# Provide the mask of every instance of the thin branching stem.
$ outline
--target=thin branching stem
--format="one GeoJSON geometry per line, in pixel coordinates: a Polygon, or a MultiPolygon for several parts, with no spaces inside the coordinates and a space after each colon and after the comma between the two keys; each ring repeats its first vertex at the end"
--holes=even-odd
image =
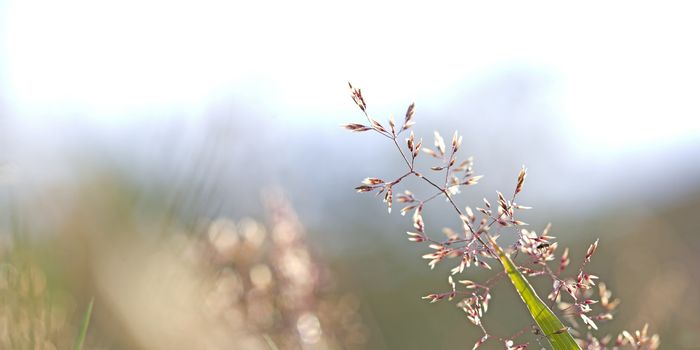
{"type": "Polygon", "coordinates": [[[408,167],[410,172],[413,172],[413,166],[411,162],[409,162],[406,156],[401,148],[398,143],[397,140],[396,136],[394,136],[393,135],[392,140],[394,144],[398,150],[407,166],[408,167]]]}
{"type": "MultiPolygon", "coordinates": [[[[367,106],[360,90],[349,84],[353,99],[371,125],[349,124],[344,127],[356,132],[373,130],[391,140],[407,167],[407,172],[394,180],[385,182],[377,178],[366,178],[362,186],[355,188],[360,192],[385,191],[384,200],[391,211],[393,187],[410,175],[418,177],[437,191],[422,200],[417,200],[409,190],[399,197],[399,202],[408,203],[401,211],[402,215],[413,209],[413,225],[417,232],[407,232],[410,242],[427,242],[433,251],[422,256],[432,269],[445,258],[459,258],[461,263],[452,269],[448,280],[452,287],[450,292],[427,295],[422,298],[435,302],[442,299],[451,299],[458,295],[466,297],[457,304],[467,313],[469,320],[480,328],[484,335],[474,346],[474,350],[491,338],[505,342],[507,348],[523,350],[530,342],[513,345],[513,340],[521,337],[530,328],[536,336],[535,340],[539,345],[541,338],[546,338],[555,349],[580,349],[581,344],[607,350],[614,345],[603,338],[604,346],[600,348],[601,342],[582,329],[578,329],[580,334],[587,333],[588,338],[575,340],[569,330],[552,310],[556,303],[567,316],[581,317],[585,327],[598,329],[594,321],[611,319],[618,301],[611,299],[610,293],[601,283],[599,287],[600,301],[593,300],[590,291],[597,276],[588,274],[584,271],[599,242],[592,243],[578,269],[578,275],[572,279],[559,277],[569,264],[568,249],[561,256],[556,274],[548,263],[556,258],[555,251],[557,245],[547,233],[549,226],[539,235],[535,231],[517,230],[527,224],[515,218],[515,211],[530,208],[516,203],[516,196],[522,191],[527,169],[523,166],[519,173],[516,186],[509,199],[498,191],[498,203],[494,207],[485,199],[486,208],[475,208],[484,215],[479,222],[469,206],[462,211],[452,196],[459,192],[452,189],[476,184],[481,176],[473,176],[471,158],[453,168],[462,139],[456,131],[453,137],[451,150],[447,153],[444,139],[435,131],[435,150],[422,147],[422,139],[416,143],[413,132],[406,141],[407,154],[398,141],[399,135],[413,125],[414,104],[409,105],[402,128],[397,129],[394,119],[390,118],[388,128],[370,117],[366,110],[367,106]],[[486,312],[491,287],[505,276],[508,278],[535,321],[507,338],[495,337],[487,332],[481,320],[482,312],[486,312]],[[450,229],[444,229],[448,240],[440,241],[428,237],[421,213],[425,204],[443,195],[462,221],[464,235],[460,237],[450,229]],[[481,257],[497,258],[503,270],[482,284],[466,280],[458,281],[478,290],[468,291],[458,290],[452,276],[474,263],[484,268],[492,269],[481,257]],[[445,173],[439,173],[442,186],[416,170],[415,161],[421,150],[441,160],[442,164],[430,168],[445,173]],[[545,276],[553,280],[553,289],[549,296],[552,301],[549,306],[541,299],[526,277],[545,276]],[[496,241],[497,236],[506,229],[490,231],[497,222],[500,228],[515,227],[517,240],[510,248],[511,252],[504,250],[496,241]],[[531,259],[522,266],[514,262],[520,251],[531,259]],[[600,303],[603,310],[601,314],[590,314],[592,304],[600,303]],[[559,301],[563,290],[570,295],[573,302],[559,301]],[[463,180],[455,175],[451,180],[450,175],[464,171],[463,180]]],[[[619,335],[613,348],[617,349],[619,345],[638,345],[644,343],[649,350],[658,347],[658,336],[647,337],[645,328],[642,332],[636,331],[636,337],[626,331],[619,335]]]]}

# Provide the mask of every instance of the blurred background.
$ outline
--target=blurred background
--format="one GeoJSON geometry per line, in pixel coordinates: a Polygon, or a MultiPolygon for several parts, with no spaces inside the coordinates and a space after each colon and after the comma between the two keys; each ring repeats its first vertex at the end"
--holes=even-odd
{"type": "MultiPolygon", "coordinates": [[[[470,348],[481,334],[452,303],[427,304],[420,296],[446,289],[447,264],[432,272],[420,257],[426,249],[404,240],[410,221],[395,212],[389,215],[380,200],[353,190],[365,176],[388,177],[402,174],[402,161],[388,141],[374,134],[350,134],[339,125],[364,120],[347,91],[347,80],[362,89],[371,115],[384,122],[392,113],[399,121],[410,103],[416,101],[415,133],[431,143],[433,129],[450,136],[457,129],[465,136],[461,154],[475,157],[475,171],[485,179],[458,197],[461,205],[479,205],[482,197],[495,198],[495,190],[511,192],[522,163],[530,169],[521,203],[535,207],[521,218],[539,232],[549,221],[561,245],[570,247],[575,266],[593,240],[602,239],[591,268],[623,302],[613,320],[599,334],[638,329],[647,321],[668,349],[700,349],[699,238],[696,216],[700,206],[700,106],[697,102],[700,67],[698,8],[688,3],[595,2],[577,6],[553,2],[470,4],[354,1],[336,4],[326,2],[112,1],[0,1],[0,317],[0,348],[64,349],[71,346],[90,298],[96,299],[85,348],[106,349],[437,349],[470,348]]],[[[503,337],[528,324],[528,315],[505,283],[496,288],[485,326],[503,337]]],[[[429,233],[454,223],[447,208],[436,205],[425,213],[429,233]]],[[[467,270],[461,278],[484,279],[481,271],[467,270]]],[[[502,348],[494,341],[485,348],[502,348]]]]}

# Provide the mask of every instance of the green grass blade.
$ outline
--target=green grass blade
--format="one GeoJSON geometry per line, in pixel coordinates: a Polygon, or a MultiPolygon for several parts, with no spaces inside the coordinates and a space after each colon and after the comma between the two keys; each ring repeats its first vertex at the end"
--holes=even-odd
{"type": "Polygon", "coordinates": [[[274,342],[271,337],[267,334],[262,334],[263,338],[268,346],[270,350],[279,350],[279,349],[274,342]]]}
{"type": "Polygon", "coordinates": [[[509,256],[505,254],[501,248],[493,242],[500,260],[512,283],[523,301],[526,305],[531,315],[552,346],[556,350],[570,350],[568,349],[580,350],[580,348],[571,335],[566,327],[556,316],[546,304],[542,301],[528,281],[517,268],[509,256]]]}
{"type": "Polygon", "coordinates": [[[94,301],[94,296],[91,300],[85,313],[81,324],[80,331],[74,343],[73,350],[82,350],[85,340],[92,313],[94,301]]]}

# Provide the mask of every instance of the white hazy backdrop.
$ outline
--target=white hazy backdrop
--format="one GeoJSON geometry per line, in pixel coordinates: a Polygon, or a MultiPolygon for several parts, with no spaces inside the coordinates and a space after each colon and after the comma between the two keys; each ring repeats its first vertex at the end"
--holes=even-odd
{"type": "Polygon", "coordinates": [[[221,196],[215,206],[253,212],[259,188],[270,185],[285,186],[310,221],[328,216],[327,202],[309,199],[310,193],[325,193],[332,204],[356,199],[348,190],[371,171],[390,173],[395,156],[379,139],[349,135],[337,126],[361,118],[348,96],[346,80],[362,88],[374,116],[383,121],[392,113],[400,118],[409,102],[417,102],[417,131],[428,138],[434,128],[449,136],[455,128],[465,134],[465,152],[476,156],[477,172],[485,174],[485,193],[510,187],[521,163],[530,167],[529,188],[535,207],[581,213],[624,201],[643,206],[666,202],[697,189],[700,172],[700,106],[696,101],[700,71],[700,47],[694,43],[700,28],[694,3],[593,2],[578,6],[551,1],[488,3],[421,3],[358,1],[339,4],[320,1],[277,2],[273,1],[136,1],[102,2],[70,0],[66,1],[0,1],[0,143],[4,179],[35,190],[37,184],[74,179],[80,162],[114,162],[136,174],[168,178],[208,163],[210,168],[198,175],[221,196]]]}

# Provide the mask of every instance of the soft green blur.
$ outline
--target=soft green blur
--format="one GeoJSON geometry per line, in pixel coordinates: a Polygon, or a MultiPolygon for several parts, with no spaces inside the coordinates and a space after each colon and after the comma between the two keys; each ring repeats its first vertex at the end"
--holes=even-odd
{"type": "MultiPolygon", "coordinates": [[[[431,272],[420,257],[426,250],[404,239],[408,219],[387,214],[377,199],[353,194],[351,182],[339,184],[335,194],[316,192],[300,195],[292,189],[290,195],[259,183],[243,186],[256,195],[233,197],[231,208],[213,208],[207,199],[220,199],[211,188],[213,174],[200,169],[186,170],[176,178],[149,179],[134,175],[117,163],[76,161],[72,181],[50,180],[27,189],[27,179],[16,178],[3,184],[1,318],[4,329],[0,334],[3,348],[69,348],[77,335],[82,315],[92,297],[96,303],[85,348],[113,349],[156,348],[268,348],[273,344],[281,348],[326,348],[413,349],[470,347],[481,334],[450,301],[430,305],[419,298],[431,292],[448,290],[446,264],[431,272]],[[273,235],[289,231],[304,235],[297,247],[285,248],[291,242],[273,235]],[[305,301],[292,307],[284,294],[287,288],[298,288],[305,301]],[[298,218],[287,204],[274,204],[286,197],[301,210],[298,218]],[[323,336],[305,332],[304,327],[314,328],[319,319],[323,336]],[[293,252],[291,260],[274,260],[283,249],[293,252]],[[316,268],[297,271],[300,258],[316,268]],[[212,233],[222,227],[233,230],[230,237],[212,233]],[[270,298],[255,307],[255,292],[270,298]],[[317,203],[331,204],[316,214],[317,203]],[[258,239],[250,227],[265,233],[258,239]],[[268,311],[271,318],[253,320],[268,311]]],[[[600,334],[639,329],[648,321],[652,331],[660,333],[664,348],[692,349],[699,340],[695,331],[700,325],[698,289],[697,225],[692,218],[700,208],[700,194],[694,189],[656,206],[621,201],[602,210],[573,215],[555,211],[547,218],[555,223],[552,234],[559,237],[560,245],[571,247],[572,266],[577,266],[589,244],[598,237],[602,242],[588,270],[600,276],[622,303],[613,321],[602,325],[600,334]]],[[[529,315],[506,280],[496,286],[490,310],[483,320],[490,332],[504,337],[530,325],[529,315]]],[[[477,280],[490,276],[472,268],[465,271],[462,277],[477,280]]],[[[549,292],[549,284],[534,278],[533,283],[543,296],[549,292]]],[[[235,176],[222,181],[237,185],[249,181],[235,176]]],[[[531,226],[539,231],[546,221],[536,216],[531,226]]],[[[427,222],[439,227],[437,214],[427,222]]],[[[499,348],[497,342],[489,342],[484,348],[499,348]]],[[[526,204],[536,205],[537,196],[533,195],[526,204]]],[[[313,170],[297,169],[301,173],[313,174],[313,170]]],[[[535,336],[523,336],[536,344],[535,336]]]]}

